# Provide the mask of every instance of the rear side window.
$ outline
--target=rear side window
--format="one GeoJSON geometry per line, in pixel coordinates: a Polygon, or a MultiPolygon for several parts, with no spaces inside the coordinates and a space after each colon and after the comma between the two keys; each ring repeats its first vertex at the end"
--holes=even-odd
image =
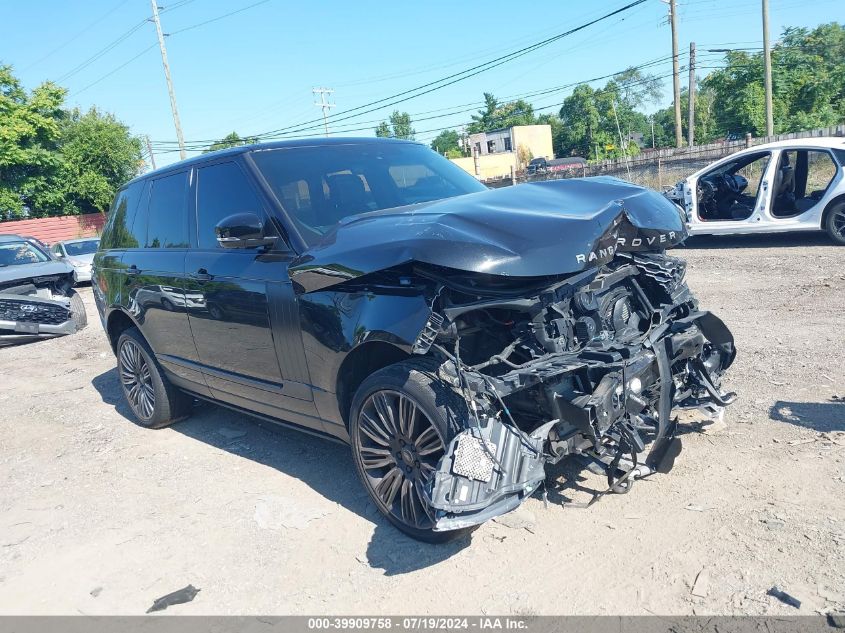
{"type": "Polygon", "coordinates": [[[221,220],[230,215],[238,213],[253,213],[265,220],[263,206],[244,173],[236,163],[227,162],[198,169],[197,192],[197,240],[199,249],[220,248],[216,238],[215,227],[221,220]]]}
{"type": "Polygon", "coordinates": [[[146,237],[145,248],[188,248],[187,199],[188,171],[184,171],[152,181],[149,205],[146,237]]]}
{"type": "Polygon", "coordinates": [[[145,182],[137,181],[120,190],[116,196],[109,213],[109,217],[101,238],[101,249],[128,248],[137,248],[143,244],[146,237],[144,224],[144,233],[140,236],[133,233],[133,226],[139,202],[143,192],[145,182]]]}

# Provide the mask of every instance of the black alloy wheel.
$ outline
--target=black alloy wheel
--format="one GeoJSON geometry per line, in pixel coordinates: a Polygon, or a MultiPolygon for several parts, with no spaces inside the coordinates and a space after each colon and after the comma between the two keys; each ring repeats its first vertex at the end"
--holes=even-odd
{"type": "Polygon", "coordinates": [[[434,530],[439,516],[428,501],[426,490],[435,474],[448,445],[465,426],[468,419],[468,409],[465,399],[438,377],[439,362],[429,358],[413,358],[382,368],[365,379],[355,392],[350,410],[349,427],[351,448],[357,472],[372,500],[379,510],[394,526],[415,539],[431,543],[442,543],[456,539],[472,532],[476,526],[451,530],[434,530]]]}
{"type": "Polygon", "coordinates": [[[839,244],[845,245],[845,203],[840,203],[830,210],[826,223],[826,229],[830,237],[839,244]]]}
{"type": "Polygon", "coordinates": [[[139,346],[135,341],[128,339],[120,347],[118,360],[120,377],[126,399],[135,415],[142,421],[147,421],[151,419],[155,410],[155,394],[150,367],[139,346]]]}
{"type": "Polygon", "coordinates": [[[370,488],[394,517],[406,525],[417,530],[430,530],[435,524],[433,511],[426,501],[423,487],[434,472],[438,462],[445,452],[445,446],[435,427],[410,396],[391,390],[380,390],[370,395],[364,403],[359,414],[355,444],[370,488]]]}
{"type": "Polygon", "coordinates": [[[138,329],[131,327],[121,333],[116,344],[117,366],[118,378],[127,403],[138,424],[147,428],[162,428],[189,415],[193,404],[193,398],[175,387],[169,380],[155,359],[155,355],[138,329]]]}

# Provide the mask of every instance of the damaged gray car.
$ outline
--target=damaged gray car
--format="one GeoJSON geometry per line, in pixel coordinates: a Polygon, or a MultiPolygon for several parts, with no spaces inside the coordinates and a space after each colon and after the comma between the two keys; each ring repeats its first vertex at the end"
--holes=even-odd
{"type": "Polygon", "coordinates": [[[722,375],[736,356],[732,334],[716,316],[700,309],[685,281],[685,263],[665,251],[687,237],[679,208],[656,192],[608,178],[560,180],[489,190],[453,164],[419,144],[381,139],[324,139],[248,146],[207,154],[143,176],[118,193],[94,264],[93,287],[102,321],[117,356],[118,371],[127,401],[141,425],[159,428],[189,414],[193,396],[350,443],[360,478],[376,506],[397,528],[422,541],[446,541],[515,508],[543,487],[546,467],[574,454],[591,460],[606,472],[609,492],[628,492],[636,479],[669,470],[680,449],[676,417],[681,409],[717,416],[735,396],[722,390],[722,375]],[[168,297],[182,297],[167,308],[158,296],[166,286],[168,297]]]}
{"type": "Polygon", "coordinates": [[[38,337],[72,334],[86,326],[87,320],[85,309],[81,297],[73,290],[74,270],[69,264],[54,260],[30,239],[14,235],[0,235],[0,338],[38,337]]]}

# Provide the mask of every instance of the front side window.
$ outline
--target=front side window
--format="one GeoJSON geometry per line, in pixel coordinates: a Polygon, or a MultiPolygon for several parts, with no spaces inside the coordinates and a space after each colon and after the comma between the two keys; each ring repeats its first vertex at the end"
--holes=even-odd
{"type": "Polygon", "coordinates": [[[200,168],[197,173],[197,237],[199,249],[221,248],[217,242],[215,228],[220,221],[228,216],[238,213],[252,213],[264,219],[263,206],[244,173],[236,163],[228,162],[200,168]]]}
{"type": "Polygon", "coordinates": [[[767,170],[771,156],[769,151],[741,156],[725,163],[700,177],[698,187],[699,216],[703,221],[722,220],[746,220],[753,214],[763,178],[767,170]]]}
{"type": "Polygon", "coordinates": [[[0,267],[31,264],[50,261],[49,256],[29,242],[21,240],[21,241],[0,242],[0,267]]]}
{"type": "Polygon", "coordinates": [[[353,215],[457,196],[487,190],[479,181],[456,165],[428,148],[415,143],[353,144],[297,147],[255,151],[252,157],[286,212],[308,244],[314,243],[344,218],[353,215]]]}
{"type": "Polygon", "coordinates": [[[145,247],[150,248],[186,248],[188,244],[187,215],[186,205],[187,197],[188,171],[153,180],[148,209],[148,220],[145,247]]]}

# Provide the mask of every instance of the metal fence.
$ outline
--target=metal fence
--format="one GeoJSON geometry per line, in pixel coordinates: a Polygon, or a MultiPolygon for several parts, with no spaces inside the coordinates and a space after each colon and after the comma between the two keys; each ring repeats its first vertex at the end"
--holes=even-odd
{"type": "Polygon", "coordinates": [[[522,172],[499,179],[484,182],[489,186],[499,187],[526,182],[595,176],[612,176],[644,186],[659,190],[666,186],[672,186],[715,161],[745,148],[776,141],[830,136],[845,137],[845,124],[809,131],[757,138],[747,135],[744,139],[725,141],[711,144],[680,148],[647,149],[633,157],[589,163],[566,170],[533,175],[522,172]]]}

